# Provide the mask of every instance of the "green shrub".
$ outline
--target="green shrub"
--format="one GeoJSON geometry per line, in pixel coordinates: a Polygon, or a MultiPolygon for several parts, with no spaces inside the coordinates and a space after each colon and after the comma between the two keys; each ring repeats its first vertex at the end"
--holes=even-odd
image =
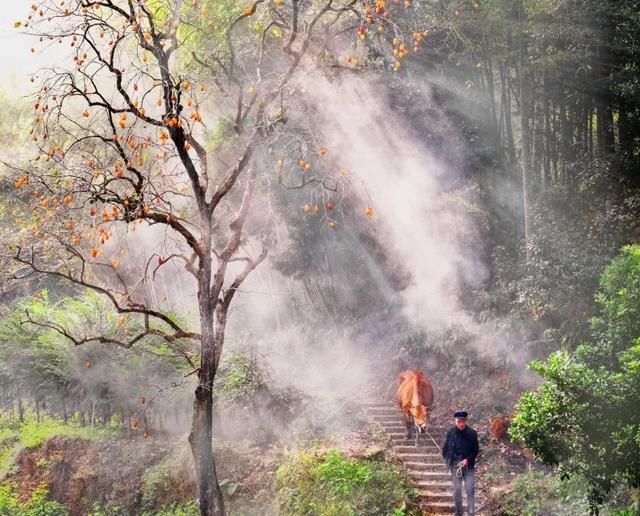
{"type": "Polygon", "coordinates": [[[143,479],[142,506],[145,510],[150,510],[156,507],[158,498],[165,493],[166,493],[170,485],[170,468],[168,464],[163,463],[153,467],[150,471],[146,473],[143,479]]]}
{"type": "Polygon", "coordinates": [[[35,490],[28,502],[24,503],[20,503],[15,492],[15,487],[11,484],[2,484],[0,487],[0,516],[67,516],[68,512],[67,508],[59,502],[48,499],[48,491],[45,486],[41,486],[35,490]]]}
{"type": "Polygon", "coordinates": [[[198,516],[200,513],[197,505],[193,502],[185,502],[181,503],[176,503],[169,506],[151,511],[144,512],[141,516],[198,516]]]}
{"type": "Polygon", "coordinates": [[[506,516],[535,516],[546,513],[550,513],[555,495],[553,487],[549,478],[538,472],[533,472],[520,475],[514,482],[512,491],[503,497],[501,501],[502,514],[506,516]]]}
{"type": "Polygon", "coordinates": [[[28,503],[21,506],[22,513],[19,514],[26,516],[68,516],[68,509],[62,504],[56,501],[47,499],[48,491],[46,487],[42,486],[35,491],[28,503]]]}
{"type": "Polygon", "coordinates": [[[229,354],[221,365],[220,375],[223,383],[221,389],[218,390],[218,394],[222,399],[230,401],[250,399],[262,390],[267,390],[268,377],[268,373],[259,363],[259,358],[253,349],[248,352],[235,352],[229,354]]]}
{"type": "Polygon", "coordinates": [[[591,510],[595,513],[617,485],[638,488],[640,479],[640,245],[625,246],[620,255],[603,272],[596,302],[600,309],[596,317],[592,318],[592,341],[581,344],[573,353],[565,350],[552,353],[545,362],[533,361],[529,366],[545,381],[536,391],[524,393],[516,406],[517,412],[510,430],[511,436],[522,441],[535,452],[540,460],[548,465],[558,466],[562,473],[582,479],[588,487],[591,510]]]}
{"type": "Polygon", "coordinates": [[[621,508],[623,509],[618,509],[614,510],[611,512],[611,516],[638,516],[640,513],[639,509],[629,508],[621,508]]]}
{"type": "Polygon", "coordinates": [[[336,450],[325,452],[314,450],[292,454],[278,470],[276,475],[277,491],[277,501],[281,515],[347,516],[364,514],[371,515],[391,515],[396,516],[411,514],[411,509],[415,504],[417,493],[408,486],[406,479],[398,468],[388,462],[372,460],[348,459],[336,450]]]}
{"type": "Polygon", "coordinates": [[[0,516],[6,516],[10,515],[15,514],[18,509],[18,502],[17,498],[15,494],[13,485],[9,484],[0,484],[0,516]]]}

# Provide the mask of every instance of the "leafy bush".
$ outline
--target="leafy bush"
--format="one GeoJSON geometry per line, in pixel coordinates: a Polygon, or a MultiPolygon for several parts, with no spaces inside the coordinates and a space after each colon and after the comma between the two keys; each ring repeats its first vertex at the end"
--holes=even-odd
{"type": "Polygon", "coordinates": [[[249,406],[270,410],[283,410],[287,412],[300,398],[300,394],[291,388],[279,388],[275,386],[271,372],[267,365],[267,360],[253,346],[249,346],[226,354],[222,361],[216,382],[219,382],[214,390],[214,396],[217,402],[227,407],[238,406],[244,407],[249,406]]]}
{"type": "Polygon", "coordinates": [[[221,367],[221,373],[224,382],[222,387],[219,392],[220,396],[227,400],[244,400],[249,399],[254,396],[258,392],[267,388],[268,374],[259,363],[257,355],[252,352],[247,353],[241,352],[235,352],[228,355],[225,359],[221,367]]]}
{"type": "Polygon", "coordinates": [[[504,496],[501,502],[502,513],[506,516],[535,516],[541,514],[549,514],[553,506],[554,491],[549,479],[539,472],[534,472],[521,475],[515,480],[511,492],[504,496]]]}
{"type": "Polygon", "coordinates": [[[167,491],[170,485],[170,474],[171,472],[168,464],[164,463],[156,466],[146,473],[143,479],[142,506],[145,509],[149,509],[155,507],[159,496],[167,491]]]}
{"type": "Polygon", "coordinates": [[[517,412],[510,430],[512,436],[521,439],[538,454],[545,464],[558,465],[564,474],[577,475],[585,479],[590,489],[590,503],[594,512],[614,486],[622,483],[634,488],[640,487],[640,324],[640,245],[626,246],[619,257],[608,266],[602,276],[600,290],[595,298],[601,312],[592,321],[593,341],[579,346],[573,354],[563,350],[552,354],[546,362],[535,361],[529,366],[546,381],[534,392],[525,393],[517,405],[517,412]]]}
{"type": "Polygon", "coordinates": [[[10,484],[0,484],[0,516],[10,515],[15,513],[18,509],[18,501],[15,495],[13,486],[10,484]]]}
{"type": "Polygon", "coordinates": [[[339,515],[391,515],[398,516],[410,514],[416,500],[416,492],[409,487],[403,474],[392,464],[382,461],[355,459],[349,459],[336,450],[325,452],[314,450],[292,454],[277,471],[276,479],[280,514],[296,516],[302,514],[322,516],[339,515]]]}
{"type": "Polygon", "coordinates": [[[20,503],[14,488],[13,484],[2,484],[0,487],[0,516],[68,516],[68,509],[61,503],[48,499],[48,491],[46,487],[42,486],[36,489],[27,503],[20,503]]]}
{"type": "Polygon", "coordinates": [[[182,503],[176,503],[166,507],[152,511],[143,512],[140,516],[198,516],[200,513],[197,505],[193,502],[186,502],[182,503]]]}
{"type": "Polygon", "coordinates": [[[512,490],[503,496],[500,501],[500,514],[507,516],[539,516],[543,515],[564,516],[572,516],[576,514],[584,514],[587,509],[585,488],[582,484],[561,479],[554,475],[546,475],[541,472],[528,472],[517,477],[513,484],[512,490]]]}

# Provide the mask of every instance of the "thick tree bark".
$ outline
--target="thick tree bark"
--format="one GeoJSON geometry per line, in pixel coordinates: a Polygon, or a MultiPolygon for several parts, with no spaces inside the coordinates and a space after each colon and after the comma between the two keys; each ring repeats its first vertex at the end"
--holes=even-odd
{"type": "Polygon", "coordinates": [[[213,386],[216,370],[216,353],[214,327],[214,306],[210,293],[212,269],[211,259],[207,252],[210,248],[211,232],[210,223],[206,216],[203,216],[203,248],[207,254],[202,256],[198,276],[199,290],[198,297],[201,327],[201,364],[198,376],[199,380],[195,393],[191,432],[188,439],[194,460],[199,494],[200,516],[225,516],[224,503],[216,475],[213,451],[213,386]]]}
{"type": "Polygon", "coordinates": [[[221,516],[225,515],[223,498],[218,485],[213,454],[212,423],[212,389],[213,381],[205,381],[201,380],[196,388],[191,432],[188,438],[194,460],[198,486],[200,510],[201,516],[221,516]]]}

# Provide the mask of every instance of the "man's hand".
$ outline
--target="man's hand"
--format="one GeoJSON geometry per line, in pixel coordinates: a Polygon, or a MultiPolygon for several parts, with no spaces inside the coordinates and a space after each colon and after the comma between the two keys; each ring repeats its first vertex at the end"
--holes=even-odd
{"type": "Polygon", "coordinates": [[[468,459],[463,459],[460,463],[461,466],[465,468],[468,466],[468,459]]]}

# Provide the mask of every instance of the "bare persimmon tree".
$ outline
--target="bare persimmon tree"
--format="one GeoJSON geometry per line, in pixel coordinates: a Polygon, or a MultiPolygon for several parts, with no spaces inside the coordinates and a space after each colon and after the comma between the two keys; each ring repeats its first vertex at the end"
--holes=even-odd
{"type": "MultiPolygon", "coordinates": [[[[40,275],[55,276],[79,288],[95,290],[107,297],[121,316],[141,319],[143,329],[132,334],[124,327],[112,334],[78,335],[71,329],[29,317],[30,323],[47,325],[78,345],[90,342],[111,343],[128,349],[149,335],[160,336],[191,364],[198,378],[189,440],[196,468],[201,515],[224,515],[224,506],[214,467],[212,425],[212,389],[223,348],[229,308],[244,279],[268,256],[266,246],[254,253],[246,253],[246,225],[262,169],[254,157],[258,149],[272,146],[286,120],[289,101],[297,91],[292,84],[303,60],[328,62],[359,70],[365,57],[361,46],[360,57],[338,55],[372,34],[389,53],[391,70],[427,35],[413,30],[405,36],[391,14],[411,6],[409,1],[387,6],[384,0],[258,0],[244,7],[222,0],[42,0],[35,2],[26,22],[15,22],[38,40],[37,44],[68,48],[68,58],[34,75],[34,121],[31,134],[37,153],[28,164],[14,167],[19,198],[33,205],[21,221],[12,250],[16,279],[40,275]],[[199,329],[190,329],[145,295],[145,285],[168,262],[182,263],[197,285],[199,329]],[[136,240],[135,230],[141,224],[163,228],[166,252],[146,256],[146,266],[137,271],[126,267],[118,251],[119,242],[136,240]],[[346,35],[347,45],[334,44],[346,35]]],[[[308,160],[273,159],[276,172],[288,167],[307,173],[308,160]]]]}

